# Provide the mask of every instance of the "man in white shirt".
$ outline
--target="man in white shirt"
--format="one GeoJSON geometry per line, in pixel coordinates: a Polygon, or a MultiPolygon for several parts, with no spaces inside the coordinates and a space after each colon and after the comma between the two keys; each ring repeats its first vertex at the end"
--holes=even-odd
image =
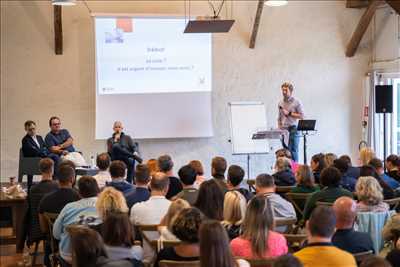
{"type": "Polygon", "coordinates": [[[102,189],[106,184],[106,182],[111,182],[111,176],[108,170],[109,167],[111,162],[110,157],[107,153],[102,153],[97,156],[96,160],[96,164],[99,170],[98,174],[94,176],[93,176],[96,180],[100,189],[102,189]]]}
{"type": "MultiPolygon", "coordinates": [[[[159,224],[161,220],[167,212],[170,205],[170,201],[166,199],[165,195],[168,191],[169,187],[169,178],[165,173],[158,172],[153,175],[150,183],[151,193],[149,200],[142,202],[137,203],[132,207],[130,216],[132,223],[136,225],[140,224],[144,225],[159,224]]],[[[144,246],[144,260],[148,262],[152,261],[154,255],[152,250],[150,246],[145,241],[144,246]]],[[[160,236],[155,232],[150,232],[145,234],[151,239],[156,239],[160,236]]]]}

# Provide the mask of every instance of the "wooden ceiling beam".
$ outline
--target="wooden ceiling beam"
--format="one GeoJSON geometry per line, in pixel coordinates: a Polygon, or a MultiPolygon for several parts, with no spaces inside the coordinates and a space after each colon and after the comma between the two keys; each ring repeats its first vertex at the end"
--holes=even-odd
{"type": "Polygon", "coordinates": [[[263,11],[264,5],[264,1],[266,0],[259,0],[258,3],[256,14],[253,27],[252,33],[251,35],[249,47],[254,50],[259,26],[260,25],[261,17],[263,11]]]}
{"type": "Polygon", "coordinates": [[[368,6],[368,0],[347,0],[346,3],[346,7],[349,8],[363,8],[368,6]]]}
{"type": "Polygon", "coordinates": [[[379,0],[371,0],[365,12],[360,19],[360,20],[347,46],[346,51],[346,56],[348,57],[352,57],[354,56],[361,41],[363,36],[365,33],[374,15],[377,8],[381,3],[381,1],[379,0]]]}
{"type": "Polygon", "coordinates": [[[387,4],[393,8],[399,15],[400,13],[400,1],[398,0],[385,0],[387,4]]]}
{"type": "Polygon", "coordinates": [[[63,44],[62,25],[62,7],[59,5],[54,5],[54,26],[55,54],[58,55],[62,55],[63,53],[63,44]]]}

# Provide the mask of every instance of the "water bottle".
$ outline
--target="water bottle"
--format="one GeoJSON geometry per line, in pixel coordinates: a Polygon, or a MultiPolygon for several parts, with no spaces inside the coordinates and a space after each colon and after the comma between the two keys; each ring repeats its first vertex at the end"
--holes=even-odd
{"type": "Polygon", "coordinates": [[[90,167],[94,169],[95,167],[96,169],[96,164],[94,156],[92,155],[90,159],[90,167]]]}

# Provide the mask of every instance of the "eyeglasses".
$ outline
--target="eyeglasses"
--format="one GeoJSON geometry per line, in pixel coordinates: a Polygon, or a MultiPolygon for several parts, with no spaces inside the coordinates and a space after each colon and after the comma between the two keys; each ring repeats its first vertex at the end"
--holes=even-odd
{"type": "Polygon", "coordinates": [[[37,128],[29,128],[28,131],[33,131],[37,128]]]}
{"type": "Polygon", "coordinates": [[[51,125],[57,126],[61,125],[61,123],[54,123],[51,125]]]}

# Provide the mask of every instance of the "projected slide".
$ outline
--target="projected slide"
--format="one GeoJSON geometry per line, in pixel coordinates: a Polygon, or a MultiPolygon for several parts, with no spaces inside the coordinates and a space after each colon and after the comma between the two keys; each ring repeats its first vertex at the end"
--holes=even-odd
{"type": "Polygon", "coordinates": [[[211,67],[211,34],[183,34],[185,23],[183,18],[121,18],[97,17],[95,21],[96,25],[96,47],[97,85],[98,95],[119,94],[177,93],[184,92],[204,92],[211,91],[212,84],[211,67]]]}

